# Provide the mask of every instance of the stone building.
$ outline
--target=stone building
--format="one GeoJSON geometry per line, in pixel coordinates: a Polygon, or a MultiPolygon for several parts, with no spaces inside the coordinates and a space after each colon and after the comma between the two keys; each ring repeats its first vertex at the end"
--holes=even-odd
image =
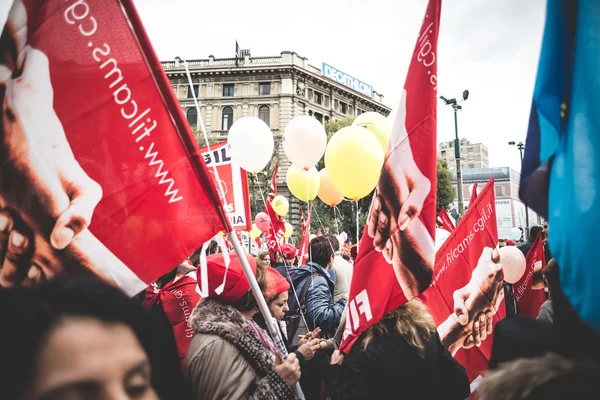
{"type": "MultiPolygon", "coordinates": [[[[193,84],[189,85],[184,65],[180,59],[161,62],[190,124],[198,125],[198,115],[193,101],[192,90],[197,94],[200,106],[200,114],[210,139],[216,141],[226,141],[229,128],[238,119],[245,116],[256,116],[263,120],[272,130],[275,140],[274,158],[279,163],[278,186],[279,192],[291,200],[290,210],[297,210],[301,203],[290,195],[285,182],[285,177],[290,164],[283,151],[281,140],[286,124],[295,117],[301,115],[311,115],[324,124],[329,120],[337,120],[355,116],[368,111],[375,111],[387,116],[392,109],[383,104],[383,95],[375,91],[369,86],[325,64],[322,69],[309,64],[308,59],[293,52],[285,51],[275,57],[252,57],[249,51],[245,51],[243,57],[218,59],[211,56],[207,59],[187,60],[193,84]]],[[[297,225],[299,221],[297,213],[292,212],[288,219],[293,224],[297,225]]]]}
{"type": "MultiPolygon", "coordinates": [[[[489,163],[488,150],[486,146],[481,143],[471,143],[468,139],[462,138],[460,142],[461,169],[470,169],[489,168],[489,163]]],[[[438,157],[446,161],[450,170],[456,170],[455,145],[454,139],[450,141],[443,142],[438,145],[438,157]]]]}

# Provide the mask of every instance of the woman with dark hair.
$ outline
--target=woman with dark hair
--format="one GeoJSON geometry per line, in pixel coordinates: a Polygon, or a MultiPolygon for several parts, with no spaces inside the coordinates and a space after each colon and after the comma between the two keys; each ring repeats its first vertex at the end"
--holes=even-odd
{"type": "MultiPolygon", "coordinates": [[[[295,354],[290,354],[286,360],[281,361],[273,343],[268,336],[252,319],[258,310],[257,303],[250,290],[250,285],[245,275],[240,261],[235,253],[231,253],[227,264],[223,254],[208,256],[205,277],[202,273],[202,266],[198,270],[198,283],[201,287],[208,282],[208,295],[200,301],[190,317],[190,324],[195,333],[186,356],[184,371],[186,379],[191,383],[194,399],[202,400],[219,399],[294,399],[293,387],[298,381],[300,376],[299,363],[295,354]]],[[[256,260],[248,253],[246,257],[263,292],[266,288],[266,273],[257,273],[256,260]]]]}
{"type": "Polygon", "coordinates": [[[144,308],[118,290],[94,279],[80,280],[56,278],[34,288],[17,288],[0,293],[0,313],[2,320],[0,343],[4,344],[0,361],[0,387],[2,398],[30,400],[79,399],[148,399],[189,398],[185,391],[172,333],[156,324],[144,308]]]}
{"type": "Polygon", "coordinates": [[[464,368],[456,362],[441,342],[432,318],[423,304],[415,299],[385,316],[381,321],[364,332],[344,359],[337,350],[332,357],[331,364],[326,369],[324,379],[332,400],[345,399],[436,399],[461,400],[467,398],[470,392],[469,382],[464,368]]]}

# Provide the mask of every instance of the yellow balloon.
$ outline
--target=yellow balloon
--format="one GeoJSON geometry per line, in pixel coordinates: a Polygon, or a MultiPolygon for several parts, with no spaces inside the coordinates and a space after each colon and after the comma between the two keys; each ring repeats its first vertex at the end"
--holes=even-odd
{"type": "Polygon", "coordinates": [[[224,235],[225,235],[223,231],[219,231],[218,234],[219,236],[224,237],[224,235]]]}
{"type": "Polygon", "coordinates": [[[379,141],[385,155],[388,149],[389,140],[391,133],[391,124],[385,116],[375,112],[367,112],[358,116],[351,125],[363,127],[372,132],[379,141]]]}
{"type": "Polygon", "coordinates": [[[343,201],[344,196],[336,189],[331,180],[325,167],[319,172],[320,178],[320,185],[318,195],[321,201],[330,206],[333,207],[339,204],[343,201]]]}
{"type": "Polygon", "coordinates": [[[253,224],[252,227],[252,229],[250,233],[252,239],[255,239],[261,236],[262,232],[260,230],[256,225],[257,224],[253,224]]]}
{"type": "Polygon", "coordinates": [[[384,153],[380,143],[374,135],[365,128],[356,126],[344,127],[333,135],[328,144],[325,155],[325,164],[329,177],[336,188],[345,196],[356,201],[366,196],[374,189],[378,182],[384,160],[384,153]]]}
{"type": "Polygon", "coordinates": [[[311,201],[315,199],[318,193],[320,184],[320,178],[315,166],[306,171],[292,164],[289,168],[287,174],[287,184],[290,191],[295,197],[305,202],[311,201]]]}
{"type": "Polygon", "coordinates": [[[271,205],[276,214],[280,216],[286,216],[289,210],[289,203],[287,199],[285,197],[281,196],[276,196],[272,201],[271,205]]]}
{"type": "Polygon", "coordinates": [[[285,238],[289,238],[292,236],[294,229],[292,225],[286,222],[285,225],[285,232],[284,236],[285,238]]]}

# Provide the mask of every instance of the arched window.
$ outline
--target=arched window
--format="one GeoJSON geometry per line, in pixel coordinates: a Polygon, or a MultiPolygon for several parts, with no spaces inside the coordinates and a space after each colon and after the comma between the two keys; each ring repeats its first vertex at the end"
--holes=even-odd
{"type": "Polygon", "coordinates": [[[222,113],[222,129],[225,130],[229,130],[231,127],[233,123],[233,111],[232,107],[228,106],[223,108],[222,113]]]}
{"type": "Polygon", "coordinates": [[[266,106],[261,106],[259,109],[259,118],[263,121],[269,126],[270,126],[270,109],[269,107],[265,105],[266,106]]]}
{"type": "Polygon", "coordinates": [[[186,113],[187,120],[191,127],[197,124],[197,119],[198,115],[197,114],[197,110],[194,108],[189,108],[186,113]]]}

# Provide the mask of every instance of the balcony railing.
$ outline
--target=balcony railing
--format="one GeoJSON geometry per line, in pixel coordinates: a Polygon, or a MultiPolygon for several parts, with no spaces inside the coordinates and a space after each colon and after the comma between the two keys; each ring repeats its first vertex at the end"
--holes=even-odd
{"type": "MultiPolygon", "coordinates": [[[[212,58],[210,59],[187,60],[188,66],[191,68],[200,68],[226,66],[236,66],[236,58],[230,58],[216,59],[212,58]]],[[[249,65],[260,65],[281,64],[282,60],[282,56],[277,56],[273,57],[253,57],[249,58],[249,65]]],[[[178,68],[183,68],[183,63],[174,61],[165,61],[161,63],[165,70],[178,68]]],[[[238,65],[245,65],[245,59],[243,58],[238,58],[238,65]]]]}

